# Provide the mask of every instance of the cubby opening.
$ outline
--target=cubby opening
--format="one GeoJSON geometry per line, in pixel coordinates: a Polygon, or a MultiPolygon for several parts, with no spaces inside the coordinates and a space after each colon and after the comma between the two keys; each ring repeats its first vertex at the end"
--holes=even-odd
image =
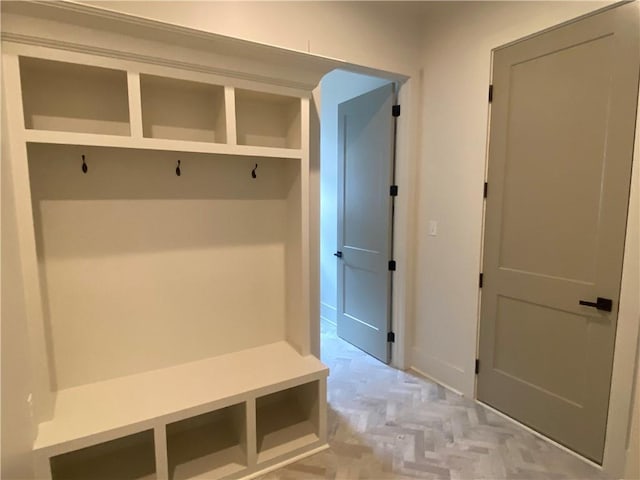
{"type": "Polygon", "coordinates": [[[20,56],[20,66],[25,128],[30,129],[129,136],[130,130],[127,75],[125,71],[20,56]]]}
{"type": "Polygon", "coordinates": [[[299,149],[301,145],[301,124],[300,99],[292,97],[240,89],[235,89],[237,140],[238,145],[245,145],[299,149]]]}
{"type": "Polygon", "coordinates": [[[142,432],[52,457],[50,461],[52,476],[52,480],[84,480],[88,479],[97,480],[151,480],[156,478],[154,435],[152,429],[142,432]]]}
{"type": "Polygon", "coordinates": [[[140,78],[143,132],[144,137],[151,138],[220,143],[226,143],[226,125],[224,91],[224,87],[220,86],[196,82],[142,74],[140,78]]]}
{"type": "Polygon", "coordinates": [[[319,440],[319,381],[315,381],[257,398],[256,402],[257,442],[258,462],[264,462],[306,446],[319,440]]]}
{"type": "Polygon", "coordinates": [[[178,421],[167,425],[167,442],[169,469],[169,478],[175,480],[182,480],[198,476],[203,476],[209,479],[223,478],[238,472],[247,467],[246,410],[246,403],[241,403],[197,416],[178,421]]]}

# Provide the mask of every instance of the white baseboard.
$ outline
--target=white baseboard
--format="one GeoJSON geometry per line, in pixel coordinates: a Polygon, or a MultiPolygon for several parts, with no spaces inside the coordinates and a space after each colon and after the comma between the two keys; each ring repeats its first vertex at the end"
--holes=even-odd
{"type": "Polygon", "coordinates": [[[335,325],[337,320],[337,308],[324,302],[321,302],[321,306],[320,317],[325,320],[335,325]]]}
{"type": "Polygon", "coordinates": [[[321,452],[330,448],[328,444],[326,444],[311,450],[292,457],[256,472],[250,474],[242,478],[242,480],[249,480],[257,478],[274,471],[303,459],[321,452]]]}
{"type": "Polygon", "coordinates": [[[463,395],[461,386],[465,385],[465,374],[464,370],[421,351],[417,348],[413,347],[411,353],[411,369],[454,392],[463,395]]]}
{"type": "Polygon", "coordinates": [[[448,385],[431,376],[417,368],[413,366],[408,369],[414,372],[419,375],[435,383],[460,396],[464,396],[463,393],[448,385]]]}

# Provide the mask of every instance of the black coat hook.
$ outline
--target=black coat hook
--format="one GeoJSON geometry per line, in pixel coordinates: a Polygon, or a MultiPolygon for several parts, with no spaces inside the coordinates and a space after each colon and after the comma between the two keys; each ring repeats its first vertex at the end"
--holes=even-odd
{"type": "Polygon", "coordinates": [[[251,173],[252,178],[255,179],[257,178],[256,169],[257,171],[258,165],[259,164],[255,164],[255,166],[251,173]]]}
{"type": "Polygon", "coordinates": [[[82,155],[82,170],[84,174],[86,174],[88,170],[88,167],[85,161],[85,155],[82,155]]]}
{"type": "Polygon", "coordinates": [[[181,170],[180,166],[181,162],[180,160],[177,160],[177,166],[175,170],[177,176],[181,176],[181,170]]]}

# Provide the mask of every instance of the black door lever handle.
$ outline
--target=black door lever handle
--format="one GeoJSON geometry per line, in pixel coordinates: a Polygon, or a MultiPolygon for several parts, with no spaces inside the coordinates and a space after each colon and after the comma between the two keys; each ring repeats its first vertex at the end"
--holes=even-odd
{"type": "Polygon", "coordinates": [[[341,251],[337,251],[337,252],[333,254],[335,256],[339,258],[342,258],[342,253],[341,251]]]}
{"type": "Polygon", "coordinates": [[[612,300],[607,298],[597,297],[597,302],[592,302],[581,300],[579,302],[580,305],[594,307],[599,310],[603,311],[612,312],[612,300]]]}

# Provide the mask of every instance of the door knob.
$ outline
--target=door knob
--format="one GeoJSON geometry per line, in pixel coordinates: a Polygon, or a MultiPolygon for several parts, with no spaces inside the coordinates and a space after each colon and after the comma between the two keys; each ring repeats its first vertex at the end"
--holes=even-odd
{"type": "Polygon", "coordinates": [[[579,302],[580,305],[594,307],[599,310],[603,311],[612,312],[612,300],[607,298],[597,297],[596,302],[592,302],[581,300],[579,302]]]}
{"type": "Polygon", "coordinates": [[[342,253],[341,251],[337,251],[337,252],[333,254],[335,256],[339,258],[342,258],[342,253]]]}

